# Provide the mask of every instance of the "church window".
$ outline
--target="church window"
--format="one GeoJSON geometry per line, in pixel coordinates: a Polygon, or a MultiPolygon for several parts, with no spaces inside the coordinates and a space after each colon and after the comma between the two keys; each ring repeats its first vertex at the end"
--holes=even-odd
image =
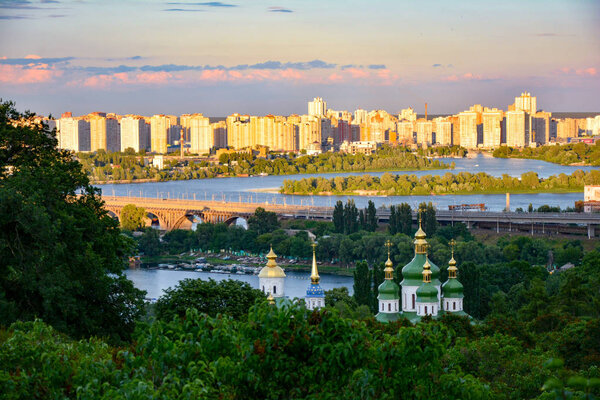
{"type": "Polygon", "coordinates": [[[412,294],[412,309],[415,309],[415,294],[412,294]]]}
{"type": "Polygon", "coordinates": [[[276,286],[273,286],[273,293],[276,294],[276,286]]]}
{"type": "Polygon", "coordinates": [[[391,311],[391,303],[388,303],[388,311],[391,311]]]}
{"type": "Polygon", "coordinates": [[[453,309],[456,310],[456,302],[453,302],[453,309]]]}
{"type": "Polygon", "coordinates": [[[427,306],[425,306],[425,314],[427,314],[428,310],[427,306]]]}

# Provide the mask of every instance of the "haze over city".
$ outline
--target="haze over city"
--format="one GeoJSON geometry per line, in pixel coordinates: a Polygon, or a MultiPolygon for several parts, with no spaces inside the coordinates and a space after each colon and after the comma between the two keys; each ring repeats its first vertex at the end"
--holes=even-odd
{"type": "Polygon", "coordinates": [[[201,112],[210,116],[225,116],[235,112],[263,115],[271,113],[286,115],[305,112],[306,100],[320,95],[337,109],[384,109],[393,113],[412,105],[421,114],[427,101],[430,114],[457,113],[476,103],[491,107],[504,107],[525,89],[544,99],[543,108],[549,111],[599,111],[600,69],[600,3],[596,1],[412,2],[317,1],[135,2],[106,2],[1,0],[0,5],[0,91],[4,97],[38,113],[59,115],[66,109],[81,115],[95,110],[140,114],[201,112]]]}

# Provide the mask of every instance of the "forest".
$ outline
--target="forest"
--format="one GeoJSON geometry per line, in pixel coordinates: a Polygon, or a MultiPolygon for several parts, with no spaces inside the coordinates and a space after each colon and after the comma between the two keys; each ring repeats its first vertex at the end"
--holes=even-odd
{"type": "Polygon", "coordinates": [[[587,172],[576,170],[570,175],[563,174],[555,175],[545,178],[540,178],[536,172],[527,172],[516,178],[504,173],[501,177],[495,177],[483,172],[476,173],[462,172],[456,174],[448,172],[442,175],[427,175],[419,177],[415,175],[397,175],[385,173],[380,177],[368,175],[336,177],[330,179],[318,177],[304,178],[297,180],[285,180],[279,191],[284,194],[315,195],[388,195],[392,196],[419,195],[470,194],[513,193],[553,193],[583,191],[584,185],[600,185],[600,170],[591,170],[587,172]]]}
{"type": "Polygon", "coordinates": [[[493,156],[499,158],[515,158],[536,159],[563,165],[583,165],[600,166],[600,140],[593,145],[583,143],[556,145],[548,145],[537,147],[526,147],[521,149],[504,146],[498,148],[493,152],[493,156]]]}
{"type": "MultiPolygon", "coordinates": [[[[384,145],[371,155],[339,153],[323,153],[318,155],[272,154],[267,158],[262,158],[250,153],[240,152],[220,155],[218,162],[212,162],[208,160],[174,159],[165,159],[164,168],[159,170],[148,163],[145,153],[137,154],[131,149],[121,153],[106,152],[102,150],[92,153],[77,153],[77,157],[92,180],[98,182],[147,179],[161,181],[211,178],[223,176],[241,176],[265,174],[278,175],[388,170],[424,170],[453,168],[453,163],[449,164],[417,154],[413,154],[407,147],[395,147],[384,145]]],[[[448,148],[449,154],[460,150],[448,148]]],[[[443,149],[438,149],[441,153],[446,154],[443,149]]]]}

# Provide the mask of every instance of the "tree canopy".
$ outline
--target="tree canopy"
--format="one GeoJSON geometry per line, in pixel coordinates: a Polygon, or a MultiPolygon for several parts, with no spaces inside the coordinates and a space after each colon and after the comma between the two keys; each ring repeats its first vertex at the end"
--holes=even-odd
{"type": "Polygon", "coordinates": [[[103,208],[98,189],[91,186],[80,165],[68,151],[58,150],[55,133],[35,121],[31,113],[18,113],[11,102],[0,103],[0,260],[0,323],[6,325],[18,319],[25,320],[40,317],[60,330],[76,337],[95,335],[119,340],[128,338],[143,307],[143,292],[137,290],[123,274],[127,256],[131,253],[132,243],[121,234],[118,225],[103,208]]]}

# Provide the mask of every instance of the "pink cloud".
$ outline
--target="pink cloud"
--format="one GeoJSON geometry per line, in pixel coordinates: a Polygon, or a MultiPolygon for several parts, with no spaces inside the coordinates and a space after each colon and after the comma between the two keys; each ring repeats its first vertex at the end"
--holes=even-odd
{"type": "Polygon", "coordinates": [[[40,59],[43,57],[33,54],[25,56],[25,59],[40,59]]]}
{"type": "Polygon", "coordinates": [[[42,83],[50,81],[56,77],[62,75],[62,71],[58,71],[46,64],[38,64],[40,65],[29,64],[28,66],[12,65],[0,65],[0,82],[11,84],[21,84],[42,83]]]}
{"type": "Polygon", "coordinates": [[[130,74],[126,73],[119,73],[98,75],[87,78],[83,82],[83,86],[97,88],[103,88],[113,84],[129,84],[133,85],[140,84],[154,84],[159,85],[168,83],[173,76],[172,74],[162,71],[158,72],[146,72],[130,74]]]}
{"type": "Polygon", "coordinates": [[[356,68],[348,68],[344,70],[344,72],[349,73],[352,77],[353,78],[366,78],[370,76],[369,72],[362,69],[356,68]]]}
{"type": "Polygon", "coordinates": [[[559,70],[564,74],[582,76],[596,76],[598,71],[595,67],[577,68],[578,69],[574,68],[564,67],[559,70]]]}
{"type": "Polygon", "coordinates": [[[201,80],[214,81],[222,81],[227,80],[227,74],[226,72],[222,70],[215,69],[213,70],[205,70],[201,72],[200,78],[201,80]]]}
{"type": "Polygon", "coordinates": [[[341,74],[335,73],[331,73],[333,74],[329,75],[328,80],[332,82],[342,82],[344,78],[341,74]]]}
{"type": "Polygon", "coordinates": [[[444,81],[451,82],[463,81],[476,80],[482,80],[483,78],[482,76],[478,75],[469,72],[461,75],[451,75],[441,79],[444,81]]]}

